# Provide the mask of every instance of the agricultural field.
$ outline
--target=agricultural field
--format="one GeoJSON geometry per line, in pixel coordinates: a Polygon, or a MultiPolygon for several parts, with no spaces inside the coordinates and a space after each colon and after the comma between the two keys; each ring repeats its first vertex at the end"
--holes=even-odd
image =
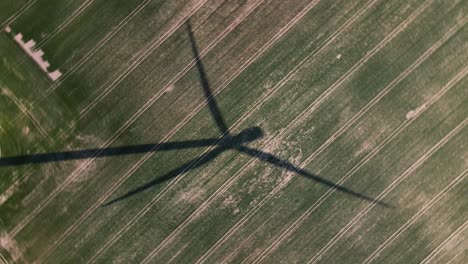
{"type": "Polygon", "coordinates": [[[174,1],[152,0],[1,0],[0,9],[0,263],[395,263],[468,263],[468,25],[468,0],[340,0],[330,1],[308,0],[184,0],[174,1]],[[50,72],[58,69],[63,75],[53,81],[14,39],[17,34],[36,43],[32,51],[42,51],[50,72]]]}

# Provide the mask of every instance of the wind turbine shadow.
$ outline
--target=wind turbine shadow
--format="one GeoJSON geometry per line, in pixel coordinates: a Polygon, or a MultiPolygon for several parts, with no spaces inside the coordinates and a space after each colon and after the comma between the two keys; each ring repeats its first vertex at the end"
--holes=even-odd
{"type": "Polygon", "coordinates": [[[213,96],[203,63],[202,63],[190,23],[191,22],[187,22],[187,29],[192,50],[195,59],[200,81],[208,107],[215,122],[221,134],[221,136],[216,143],[212,145],[217,147],[201,156],[186,163],[180,167],[171,171],[163,176],[158,178],[132,190],[123,195],[108,202],[104,206],[110,205],[150,188],[155,185],[163,182],[191,170],[202,166],[214,159],[226,150],[234,150],[252,157],[263,161],[280,168],[298,174],[318,183],[355,197],[386,207],[392,207],[386,203],[354,191],[313,174],[296,166],[269,153],[259,150],[247,147],[246,144],[263,137],[263,131],[258,127],[247,128],[237,135],[233,135],[226,124],[219,108],[213,96]]]}
{"type": "Polygon", "coordinates": [[[164,182],[187,172],[205,165],[227,150],[232,150],[245,154],[279,168],[285,170],[295,173],[320,184],[357,198],[386,207],[391,207],[391,205],[362,194],[330,181],[318,176],[298,167],[291,163],[266,152],[248,147],[247,144],[263,137],[264,134],[260,127],[254,127],[248,128],[237,134],[232,134],[222,115],[217,103],[211,90],[204,66],[201,60],[196,42],[191,28],[190,21],[186,23],[189,38],[205,100],[211,115],[221,135],[217,138],[212,138],[196,140],[177,141],[173,142],[104,148],[89,149],[73,151],[56,152],[0,158],[0,166],[15,166],[27,164],[63,161],[70,160],[135,154],[160,151],[165,151],[185,149],[205,147],[212,147],[213,149],[173,170],[122,195],[102,205],[108,206],[147,190],[154,186],[164,182]]]}

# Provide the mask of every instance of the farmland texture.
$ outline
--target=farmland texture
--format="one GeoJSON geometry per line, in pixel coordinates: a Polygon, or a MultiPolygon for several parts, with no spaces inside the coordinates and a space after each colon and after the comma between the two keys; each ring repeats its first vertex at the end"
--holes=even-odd
{"type": "Polygon", "coordinates": [[[468,0],[342,0],[330,1],[308,0],[184,0],[174,1],[152,0],[1,0],[0,11],[0,263],[468,263],[468,26],[468,0]],[[63,75],[53,83],[12,39],[17,33],[34,40],[53,70],[59,68],[63,75]]]}

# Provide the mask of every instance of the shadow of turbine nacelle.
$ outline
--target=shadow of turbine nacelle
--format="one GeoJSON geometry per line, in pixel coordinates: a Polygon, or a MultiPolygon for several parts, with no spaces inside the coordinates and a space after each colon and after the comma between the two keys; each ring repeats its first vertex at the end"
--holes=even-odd
{"type": "Polygon", "coordinates": [[[233,136],[226,136],[220,143],[220,145],[230,148],[237,146],[239,146],[245,143],[251,142],[261,138],[265,135],[264,134],[261,128],[257,126],[253,127],[251,127],[246,129],[242,131],[238,134],[233,136]]]}

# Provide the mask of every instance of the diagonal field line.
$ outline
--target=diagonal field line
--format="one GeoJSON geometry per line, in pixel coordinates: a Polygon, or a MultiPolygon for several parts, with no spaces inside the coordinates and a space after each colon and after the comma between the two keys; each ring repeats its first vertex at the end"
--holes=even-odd
{"type": "MultiPolygon", "coordinates": [[[[372,108],[377,103],[392,89],[405,78],[410,74],[426,59],[446,41],[453,33],[452,33],[437,42],[432,46],[411,65],[389,84],[376,96],[358,112],[339,129],[323,144],[307,158],[307,160],[301,168],[303,168],[312,161],[326,148],[346,131],[351,126],[372,108]]],[[[281,186],[277,186],[255,207],[247,214],[217,241],[196,263],[202,263],[216,250],[226,241],[244,224],[268,201],[279,191],[284,188],[285,188],[287,183],[281,183],[281,186]]]]}
{"type": "Polygon", "coordinates": [[[0,27],[1,28],[3,28],[10,24],[14,22],[25,12],[38,0],[31,0],[28,2],[21,8],[11,16],[3,22],[2,23],[0,27]]]}
{"type": "Polygon", "coordinates": [[[407,230],[413,224],[423,215],[429,210],[446,194],[450,191],[462,181],[464,180],[468,173],[468,169],[466,169],[460,174],[441,191],[427,203],[409,220],[404,224],[397,230],[368,257],[363,263],[367,264],[373,261],[390,245],[397,239],[401,236],[401,234],[407,230]]]}
{"type": "MultiPolygon", "coordinates": [[[[438,142],[406,170],[401,174],[388,186],[381,192],[377,198],[379,200],[383,199],[385,196],[395,188],[404,180],[408,177],[428,159],[455,135],[462,129],[465,127],[468,122],[468,117],[464,120],[438,142]]],[[[360,212],[344,227],[325,245],[315,256],[310,259],[308,263],[314,263],[318,261],[346,232],[352,228],[354,224],[367,214],[375,205],[368,205],[360,212]]]]}
{"type": "MultiPolygon", "coordinates": [[[[60,245],[81,223],[111,195],[128,177],[124,177],[120,179],[103,194],[79,219],[73,224],[67,230],[54,244],[54,248],[60,245]]],[[[265,0],[262,0],[257,2],[249,8],[243,13],[230,25],[216,38],[200,53],[200,59],[206,54],[224,38],[228,34],[233,30],[259,6],[265,0]]],[[[195,58],[172,80],[177,80],[181,78],[196,62],[195,58]]],[[[159,98],[162,93],[158,94],[154,98],[159,98]]],[[[46,253],[44,254],[44,258],[45,257],[52,252],[46,253]]],[[[172,81],[165,86],[171,85],[172,81]]],[[[166,89],[162,89],[163,92],[166,89]]],[[[89,260],[90,263],[93,260],[89,260]]],[[[154,103],[154,101],[151,102],[154,103]]]]}
{"type": "MultiPolygon", "coordinates": [[[[324,100],[338,87],[350,76],[360,67],[372,56],[394,37],[397,33],[395,32],[401,31],[406,27],[406,23],[401,23],[391,34],[385,38],[378,44],[368,53],[362,58],[337,81],[332,85],[324,92],[302,113],[281,133],[281,137],[285,135],[287,131],[290,131],[295,125],[304,120],[306,116],[310,115],[318,106],[324,100]]],[[[170,241],[200,213],[200,211],[206,207],[205,204],[208,204],[218,196],[222,194],[241,174],[235,175],[222,186],[207,200],[167,237],[159,246],[154,249],[154,251],[147,256],[146,260],[149,260],[157,254],[162,248],[165,244],[170,243],[170,241]]],[[[142,262],[145,263],[145,260],[142,262]]]]}
{"type": "Polygon", "coordinates": [[[468,227],[468,220],[467,220],[459,227],[448,237],[421,262],[420,264],[427,264],[429,263],[439,254],[441,250],[455,238],[465,231],[468,227]]]}
{"type": "MultiPolygon", "coordinates": [[[[63,182],[61,183],[59,187],[54,190],[45,200],[44,202],[34,209],[32,211],[28,216],[24,219],[12,230],[10,235],[14,237],[25,225],[31,221],[33,217],[39,213],[43,208],[45,206],[60,192],[80,173],[91,164],[94,160],[100,153],[96,153],[96,155],[80,166],[63,182]]],[[[127,127],[121,127],[113,137],[108,140],[102,145],[98,148],[105,148],[109,146],[127,127]]],[[[132,117],[133,119],[139,112],[141,116],[141,111],[139,111],[132,117]]],[[[206,0],[203,1],[206,2],[206,0]]]]}

